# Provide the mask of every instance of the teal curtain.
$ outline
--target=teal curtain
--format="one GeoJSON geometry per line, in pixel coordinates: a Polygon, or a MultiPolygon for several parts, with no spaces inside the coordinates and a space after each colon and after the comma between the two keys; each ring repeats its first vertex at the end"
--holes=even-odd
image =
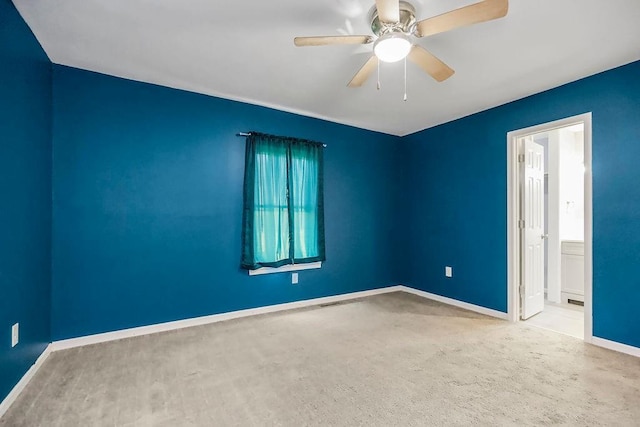
{"type": "Polygon", "coordinates": [[[321,144],[312,141],[268,135],[252,132],[246,142],[241,268],[253,269],[319,261],[325,261],[323,199],[323,149],[321,144]]]}

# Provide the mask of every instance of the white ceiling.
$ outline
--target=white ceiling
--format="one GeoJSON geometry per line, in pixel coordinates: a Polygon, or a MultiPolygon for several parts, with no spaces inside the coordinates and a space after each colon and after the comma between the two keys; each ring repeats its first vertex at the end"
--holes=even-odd
{"type": "MultiPolygon", "coordinates": [[[[504,18],[417,40],[422,45],[456,70],[456,75],[442,83],[437,83],[412,64],[408,63],[408,101],[403,101],[403,62],[381,66],[381,91],[376,90],[375,75],[362,88],[346,88],[349,80],[368,58],[373,45],[353,46],[294,47],[293,36],[353,34],[371,34],[366,17],[375,0],[247,0],[243,1],[195,0],[13,0],[53,62],[112,75],[266,106],[396,135],[404,135],[461,117],[624,64],[640,59],[640,0],[510,0],[510,13],[504,18]]],[[[412,0],[419,20],[476,2],[472,0],[412,0]]]]}

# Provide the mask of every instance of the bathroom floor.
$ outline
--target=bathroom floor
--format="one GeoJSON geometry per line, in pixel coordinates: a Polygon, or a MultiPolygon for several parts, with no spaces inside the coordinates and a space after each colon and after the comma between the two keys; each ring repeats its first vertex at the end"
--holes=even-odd
{"type": "Polygon", "coordinates": [[[581,339],[584,339],[584,307],[579,305],[564,303],[553,303],[545,300],[545,306],[544,311],[525,321],[526,324],[561,333],[581,339]]]}

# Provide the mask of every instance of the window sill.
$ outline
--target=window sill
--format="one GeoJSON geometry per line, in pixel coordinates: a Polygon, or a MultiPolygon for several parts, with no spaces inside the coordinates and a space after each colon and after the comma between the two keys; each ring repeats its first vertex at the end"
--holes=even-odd
{"type": "Polygon", "coordinates": [[[279,267],[264,267],[254,270],[248,270],[249,276],[257,275],[277,273],[298,271],[302,270],[315,269],[320,269],[323,262],[319,261],[315,262],[300,264],[286,265],[279,267]]]}

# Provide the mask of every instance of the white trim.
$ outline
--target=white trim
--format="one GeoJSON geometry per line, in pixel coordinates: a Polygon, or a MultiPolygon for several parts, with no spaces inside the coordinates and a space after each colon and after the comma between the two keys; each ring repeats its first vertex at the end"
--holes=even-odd
{"type": "Polygon", "coordinates": [[[519,320],[518,288],[519,262],[518,258],[519,236],[516,219],[518,203],[518,176],[516,143],[518,138],[525,136],[548,131],[584,122],[584,163],[585,167],[584,198],[584,208],[585,212],[584,221],[584,248],[585,252],[584,291],[584,341],[588,343],[592,342],[592,270],[593,266],[592,251],[592,133],[592,113],[583,114],[510,132],[507,133],[507,235],[508,279],[507,296],[509,321],[515,322],[519,320]]]}
{"type": "Polygon", "coordinates": [[[593,336],[591,340],[591,344],[608,349],[637,357],[640,357],[640,348],[634,346],[628,345],[613,341],[593,336]]]}
{"type": "Polygon", "coordinates": [[[337,302],[400,291],[409,293],[490,316],[502,319],[507,319],[507,314],[502,312],[415,289],[407,286],[398,285],[383,288],[292,302],[199,317],[132,328],[51,342],[51,351],[56,351],[122,339],[208,324],[245,317],[337,302]]]}
{"type": "Polygon", "coordinates": [[[593,337],[593,295],[592,291],[593,287],[593,202],[592,179],[592,113],[582,115],[584,126],[584,163],[585,167],[584,184],[584,257],[585,261],[584,280],[584,340],[588,343],[592,343],[593,337]]]}
{"type": "Polygon", "coordinates": [[[199,317],[132,328],[52,342],[51,347],[52,351],[56,351],[138,336],[151,334],[213,323],[250,316],[270,313],[354,299],[375,295],[399,291],[401,290],[401,286],[391,286],[389,287],[319,298],[305,300],[267,306],[199,317]]]}
{"type": "Polygon", "coordinates": [[[398,290],[443,303],[461,308],[489,316],[505,320],[509,319],[508,318],[506,313],[480,306],[454,299],[423,291],[413,288],[401,285],[398,290]]]}
{"type": "Polygon", "coordinates": [[[248,270],[248,274],[251,276],[256,275],[269,274],[287,272],[291,272],[312,269],[318,269],[322,267],[322,261],[318,261],[316,262],[284,265],[280,267],[264,267],[254,270],[248,270]]]}
{"type": "Polygon", "coordinates": [[[0,404],[0,419],[6,413],[9,408],[15,401],[48,357],[52,352],[51,344],[49,344],[40,355],[29,369],[3,400],[0,404]]]}
{"type": "Polygon", "coordinates": [[[518,253],[519,243],[519,233],[517,217],[518,209],[518,177],[517,158],[518,154],[517,139],[509,132],[507,135],[507,246],[507,292],[508,320],[511,322],[516,322],[519,316],[518,312],[518,292],[516,288],[519,281],[518,278],[519,271],[516,265],[517,259],[513,255],[518,253]]]}

